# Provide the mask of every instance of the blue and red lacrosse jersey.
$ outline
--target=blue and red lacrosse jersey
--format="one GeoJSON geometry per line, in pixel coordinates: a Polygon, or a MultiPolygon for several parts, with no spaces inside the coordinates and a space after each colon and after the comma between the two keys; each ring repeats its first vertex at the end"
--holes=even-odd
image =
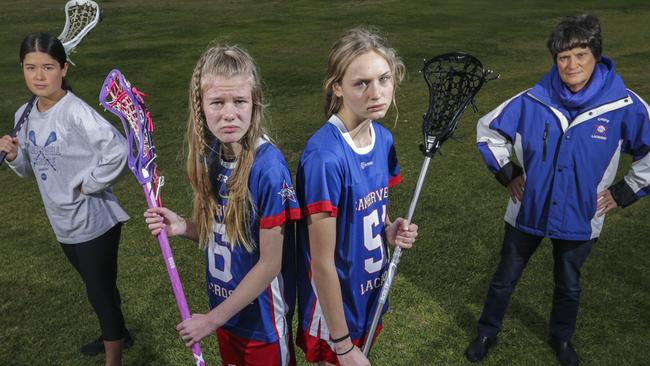
{"type": "MultiPolygon", "coordinates": [[[[370,325],[387,267],[386,241],[384,227],[388,204],[388,188],[400,183],[402,178],[398,164],[392,136],[389,131],[377,123],[371,122],[372,144],[363,148],[356,148],[342,121],[334,114],[309,140],[302,155],[297,174],[297,194],[305,217],[318,212],[327,212],[337,219],[336,230],[335,264],[340,282],[345,316],[352,339],[361,338],[370,325]]],[[[304,334],[329,340],[329,332],[316,295],[311,273],[311,259],[306,219],[302,219],[298,228],[299,237],[298,284],[299,318],[304,334]]]]}
{"type": "Polygon", "coordinates": [[[258,143],[255,160],[252,166],[249,179],[250,196],[254,205],[251,215],[250,225],[252,237],[257,247],[251,254],[241,245],[232,246],[227,236],[223,219],[228,201],[228,192],[227,181],[236,165],[217,159],[211,164],[210,178],[217,202],[217,214],[213,225],[214,237],[206,251],[207,261],[207,290],[211,309],[216,307],[230,295],[259,260],[259,237],[260,229],[272,228],[286,223],[284,243],[282,271],[257,298],[227,322],[223,328],[240,337],[271,343],[289,334],[295,300],[295,240],[293,227],[289,222],[300,218],[300,211],[286,161],[279,150],[272,143],[262,140],[258,143]]]}

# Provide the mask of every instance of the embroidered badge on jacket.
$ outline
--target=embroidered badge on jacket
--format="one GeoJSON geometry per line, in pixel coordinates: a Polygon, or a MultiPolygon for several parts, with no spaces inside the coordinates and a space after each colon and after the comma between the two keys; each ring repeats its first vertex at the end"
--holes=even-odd
{"type": "Polygon", "coordinates": [[[608,129],[608,125],[597,123],[599,124],[596,124],[594,132],[591,136],[592,138],[597,139],[603,140],[607,140],[607,138],[606,134],[608,129]]]}

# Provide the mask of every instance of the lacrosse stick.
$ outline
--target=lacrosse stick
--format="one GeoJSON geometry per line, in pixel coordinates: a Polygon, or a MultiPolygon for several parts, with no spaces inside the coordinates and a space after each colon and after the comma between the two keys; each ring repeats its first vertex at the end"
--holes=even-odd
{"type": "MultiPolygon", "coordinates": [[[[122,122],[128,142],[129,148],[128,165],[138,182],[143,188],[149,208],[162,207],[160,189],[164,182],[163,177],[159,175],[159,171],[155,162],[156,156],[152,133],[154,128],[152,119],[143,99],[143,94],[129,84],[119,70],[115,69],[108,74],[102,86],[99,99],[102,106],[112,113],[119,117],[122,122]]],[[[176,267],[166,232],[162,230],[158,235],[158,239],[182,321],[190,318],[190,313],[179,276],[176,267]]],[[[195,343],[192,348],[196,366],[205,366],[199,342],[195,343]]]]}
{"type": "MultiPolygon", "coordinates": [[[[98,4],[91,0],[71,0],[66,3],[65,9],[66,17],[66,22],[63,30],[57,38],[61,41],[64,47],[66,54],[70,55],[83,38],[87,34],[95,27],[100,20],[100,12],[98,4]]],[[[74,65],[74,64],[68,56],[68,61],[74,65]]]]}
{"type": "MultiPolygon", "coordinates": [[[[66,22],[62,33],[57,37],[62,43],[67,56],[69,56],[84,37],[98,22],[100,18],[99,6],[93,0],[71,0],[66,3],[65,9],[66,17],[66,22]]],[[[16,137],[22,126],[28,119],[30,113],[36,100],[36,96],[32,95],[27,104],[26,107],[18,121],[10,133],[10,137],[16,137]]],[[[6,156],[6,152],[0,152],[0,166],[3,164],[6,156]]],[[[69,57],[67,61],[76,66],[69,57]]]]}
{"type": "MultiPolygon", "coordinates": [[[[430,160],[444,142],[451,137],[458,126],[460,118],[469,104],[473,104],[474,97],[486,81],[494,80],[499,76],[487,78],[493,71],[484,69],[480,61],[471,55],[462,53],[450,53],[437,56],[425,62],[422,71],[429,90],[429,104],[428,109],[423,118],[423,143],[420,147],[424,156],[419,176],[410,203],[406,220],[409,224],[412,219],[428,168],[430,160]]],[[[370,329],[366,336],[363,351],[366,356],[369,354],[375,332],[399,263],[402,252],[401,247],[396,247],[388,267],[384,283],[382,287],[377,306],[374,312],[370,329]]]]}
{"type": "MultiPolygon", "coordinates": [[[[32,95],[32,96],[27,103],[26,107],[21,115],[21,116],[16,124],[9,134],[12,137],[16,137],[22,126],[28,118],[31,111],[36,100],[36,95],[32,95]]],[[[2,151],[4,152],[0,152],[0,167],[4,163],[6,156],[6,152],[2,151]]]]}

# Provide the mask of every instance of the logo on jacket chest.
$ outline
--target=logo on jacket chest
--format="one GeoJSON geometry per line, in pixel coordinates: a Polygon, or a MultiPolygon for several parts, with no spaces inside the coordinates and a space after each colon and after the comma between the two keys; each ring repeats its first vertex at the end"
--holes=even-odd
{"type": "Polygon", "coordinates": [[[592,138],[602,140],[607,140],[607,135],[609,120],[605,118],[598,118],[596,123],[594,127],[594,130],[591,136],[592,138]]]}

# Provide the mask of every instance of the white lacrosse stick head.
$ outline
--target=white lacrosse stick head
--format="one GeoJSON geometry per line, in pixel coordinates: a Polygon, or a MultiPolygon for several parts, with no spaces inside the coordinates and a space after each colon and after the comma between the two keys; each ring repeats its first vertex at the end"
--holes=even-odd
{"type": "Polygon", "coordinates": [[[90,0],[71,0],[66,3],[65,9],[66,17],[66,22],[63,31],[58,37],[64,47],[66,54],[69,55],[89,31],[96,26],[100,19],[100,12],[98,4],[94,1],[90,0]]]}

